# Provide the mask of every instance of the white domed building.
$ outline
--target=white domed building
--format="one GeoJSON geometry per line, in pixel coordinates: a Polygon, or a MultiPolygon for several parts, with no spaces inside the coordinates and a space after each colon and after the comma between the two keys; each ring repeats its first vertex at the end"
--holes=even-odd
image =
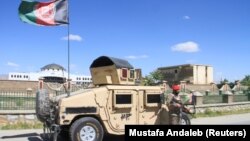
{"type": "MultiPolygon", "coordinates": [[[[26,73],[14,72],[10,72],[8,75],[8,80],[33,81],[37,81],[41,78],[45,79],[44,80],[44,81],[51,82],[57,82],[61,83],[66,82],[64,81],[68,79],[68,73],[65,68],[60,65],[54,63],[46,65],[45,66],[41,68],[40,72],[32,72],[26,73]]],[[[91,76],[84,75],[80,75],[70,74],[70,78],[72,83],[74,84],[81,85],[87,85],[91,83],[92,81],[91,76]]]]}

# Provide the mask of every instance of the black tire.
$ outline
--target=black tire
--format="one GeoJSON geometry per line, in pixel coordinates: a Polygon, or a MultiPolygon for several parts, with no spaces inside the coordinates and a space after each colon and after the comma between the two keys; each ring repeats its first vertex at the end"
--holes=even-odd
{"type": "Polygon", "coordinates": [[[190,119],[186,113],[182,113],[181,115],[180,124],[183,125],[191,125],[191,123],[190,119]]]}
{"type": "Polygon", "coordinates": [[[57,141],[69,141],[70,140],[69,137],[69,127],[67,126],[60,126],[60,128],[61,128],[57,138],[57,141]]]}
{"type": "Polygon", "coordinates": [[[99,122],[99,121],[94,118],[90,117],[83,117],[85,118],[81,118],[75,121],[70,128],[70,137],[71,141],[102,141],[104,133],[102,125],[99,122]]]}
{"type": "Polygon", "coordinates": [[[44,123],[45,122],[48,117],[49,119],[50,113],[50,104],[49,95],[48,91],[43,89],[44,90],[39,90],[36,94],[36,115],[39,120],[44,123]]]}

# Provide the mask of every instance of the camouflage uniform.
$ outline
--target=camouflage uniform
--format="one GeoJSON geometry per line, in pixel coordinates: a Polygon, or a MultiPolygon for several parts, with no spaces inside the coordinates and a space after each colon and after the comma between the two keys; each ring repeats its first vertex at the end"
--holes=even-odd
{"type": "Polygon", "coordinates": [[[169,94],[167,103],[169,108],[169,116],[170,124],[174,125],[178,125],[180,122],[180,107],[181,109],[180,105],[181,107],[180,103],[181,99],[179,95],[177,95],[179,94],[175,95],[171,93],[172,94],[169,94]]]}
{"type": "Polygon", "coordinates": [[[160,112],[160,116],[161,124],[177,124],[179,123],[180,107],[178,107],[177,102],[178,101],[180,101],[180,97],[178,94],[177,96],[171,93],[166,93],[165,91],[163,99],[161,106],[160,112]]]}
{"type": "Polygon", "coordinates": [[[176,84],[175,83],[172,87],[173,92],[168,94],[165,88],[165,92],[162,98],[160,99],[162,99],[161,103],[162,103],[160,112],[161,118],[161,124],[179,124],[180,122],[180,109],[182,105],[181,103],[181,99],[179,95],[180,86],[176,84]]]}

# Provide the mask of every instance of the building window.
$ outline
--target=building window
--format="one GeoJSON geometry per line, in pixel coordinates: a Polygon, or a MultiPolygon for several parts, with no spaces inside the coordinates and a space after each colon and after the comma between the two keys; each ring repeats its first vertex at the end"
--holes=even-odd
{"type": "Polygon", "coordinates": [[[135,78],[134,74],[135,72],[135,70],[130,70],[130,78],[135,78]]]}
{"type": "Polygon", "coordinates": [[[11,75],[11,78],[13,78],[13,75],[11,75]]]}
{"type": "Polygon", "coordinates": [[[147,103],[160,103],[161,101],[161,94],[148,94],[147,97],[147,103]]]}
{"type": "Polygon", "coordinates": [[[131,104],[132,102],[132,95],[130,94],[117,94],[116,97],[116,104],[131,104]]]}
{"type": "Polygon", "coordinates": [[[125,68],[123,68],[121,69],[122,73],[122,78],[127,78],[127,69],[125,68]]]}

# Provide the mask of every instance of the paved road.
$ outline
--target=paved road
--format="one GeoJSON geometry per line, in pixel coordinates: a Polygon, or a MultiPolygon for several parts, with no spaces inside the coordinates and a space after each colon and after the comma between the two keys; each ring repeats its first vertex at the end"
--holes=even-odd
{"type": "Polygon", "coordinates": [[[250,125],[250,113],[247,113],[245,114],[231,115],[215,117],[209,117],[193,119],[191,120],[191,124],[196,125],[202,124],[203,125],[209,125],[213,124],[218,125],[250,125]]]}
{"type": "MultiPolygon", "coordinates": [[[[4,130],[0,131],[0,141],[43,141],[41,137],[44,135],[42,130],[40,129],[36,129],[34,130],[4,130]]],[[[105,136],[104,139],[104,141],[124,141],[124,136],[105,136]]],[[[58,141],[69,141],[68,137],[66,135],[65,137],[58,139],[58,141]]]]}
{"type": "MultiPolygon", "coordinates": [[[[250,125],[250,113],[248,113],[246,114],[232,115],[216,117],[202,118],[192,119],[191,122],[194,125],[207,125],[211,124],[218,125],[237,125],[235,124],[244,125],[250,125]]],[[[43,135],[42,132],[42,130],[37,129],[35,130],[4,130],[0,131],[0,141],[42,141],[42,140],[41,136],[43,135]]],[[[124,141],[124,136],[106,136],[104,139],[104,141],[124,141]]],[[[61,141],[68,141],[68,139],[67,137],[63,137],[65,138],[58,140],[61,141]]]]}

